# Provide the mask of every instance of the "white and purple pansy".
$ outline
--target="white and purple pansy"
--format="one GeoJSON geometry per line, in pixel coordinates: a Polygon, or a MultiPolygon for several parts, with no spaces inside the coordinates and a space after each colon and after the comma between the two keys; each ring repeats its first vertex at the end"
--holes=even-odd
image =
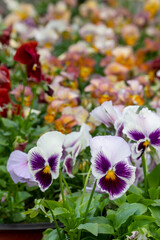
{"type": "Polygon", "coordinates": [[[89,146],[89,140],[91,137],[90,133],[89,132],[90,129],[88,125],[84,124],[83,123],[79,132],[73,132],[65,136],[64,145],[63,143],[64,153],[64,167],[67,173],[70,177],[74,177],[73,172],[73,168],[75,164],[77,156],[79,155],[79,153],[87,147],[89,146]]]}
{"type": "Polygon", "coordinates": [[[58,178],[59,174],[59,166],[63,148],[62,147],[65,136],[62,133],[55,131],[51,132],[48,132],[41,136],[38,141],[36,147],[34,147],[29,151],[28,156],[29,169],[35,180],[38,184],[41,190],[44,191],[52,184],[53,179],[54,179],[58,178]]]}
{"type": "Polygon", "coordinates": [[[98,186],[103,192],[107,192],[109,194],[109,198],[112,200],[116,199],[122,196],[135,181],[135,172],[136,168],[128,163],[128,159],[131,153],[130,148],[127,142],[123,138],[115,136],[96,136],[90,140],[91,153],[92,157],[91,160],[92,166],[91,164],[92,173],[97,180],[98,178],[98,186]]]}
{"type": "Polygon", "coordinates": [[[124,122],[124,126],[123,133],[127,135],[127,137],[134,141],[135,142],[132,147],[132,155],[133,159],[139,159],[143,154],[146,149],[150,146],[154,147],[158,152],[160,149],[160,118],[156,113],[152,111],[147,108],[143,108],[139,113],[134,112],[130,112],[130,114],[126,115],[124,122]]]}

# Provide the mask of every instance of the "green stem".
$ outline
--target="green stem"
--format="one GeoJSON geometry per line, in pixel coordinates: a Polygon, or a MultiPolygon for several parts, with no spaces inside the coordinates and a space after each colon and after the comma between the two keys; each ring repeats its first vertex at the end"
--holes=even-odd
{"type": "Polygon", "coordinates": [[[65,204],[64,190],[62,180],[62,173],[60,168],[59,170],[59,175],[60,185],[62,197],[63,205],[65,204]]]}
{"type": "MultiPolygon", "coordinates": [[[[88,213],[89,209],[93,196],[97,183],[97,181],[96,179],[91,193],[90,196],[86,210],[84,218],[83,223],[85,223],[88,213]]],[[[77,240],[80,240],[81,234],[81,229],[78,233],[78,235],[77,240]]]]}
{"type": "Polygon", "coordinates": [[[87,175],[85,182],[83,191],[81,200],[80,205],[84,202],[83,201],[86,189],[88,181],[91,171],[91,166],[90,168],[87,175]]]}
{"type": "Polygon", "coordinates": [[[57,222],[53,212],[50,207],[48,203],[45,201],[45,203],[49,209],[50,211],[55,224],[58,235],[60,240],[63,240],[62,235],[61,237],[60,229],[57,222]]]}
{"type": "Polygon", "coordinates": [[[26,125],[27,127],[30,120],[30,116],[34,105],[34,103],[36,96],[36,89],[33,89],[33,97],[32,102],[30,108],[29,113],[26,120],[26,125]]]}
{"type": "Polygon", "coordinates": [[[90,196],[86,210],[84,220],[85,223],[85,219],[86,220],[89,209],[93,196],[97,183],[97,181],[96,179],[91,193],[90,196]]]}
{"type": "Polygon", "coordinates": [[[61,175],[62,177],[62,179],[70,195],[72,196],[72,193],[68,185],[68,184],[63,175],[61,175]]]}
{"type": "Polygon", "coordinates": [[[145,195],[147,195],[148,184],[147,181],[147,170],[145,158],[144,153],[142,156],[142,164],[144,176],[144,185],[145,195]]]}
{"type": "Polygon", "coordinates": [[[23,86],[22,97],[21,101],[20,116],[21,116],[24,105],[24,94],[25,96],[24,92],[25,94],[25,88],[27,85],[27,75],[26,71],[27,73],[27,69],[26,67],[24,71],[22,66],[21,68],[23,75],[23,86]]]}

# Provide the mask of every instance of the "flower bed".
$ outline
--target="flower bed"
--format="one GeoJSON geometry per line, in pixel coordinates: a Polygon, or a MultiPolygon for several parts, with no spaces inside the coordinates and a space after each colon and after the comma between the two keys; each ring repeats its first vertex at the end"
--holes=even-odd
{"type": "Polygon", "coordinates": [[[158,0],[136,1],[136,8],[132,1],[103,1],[89,0],[79,4],[77,0],[48,1],[38,1],[35,6],[25,3],[20,3],[15,0],[4,0],[8,10],[7,14],[1,7],[3,17],[0,26],[0,151],[0,187],[1,207],[0,222],[2,227],[9,223],[53,223],[54,225],[43,232],[43,240],[82,239],[160,239],[160,233],[160,174],[160,106],[159,95],[160,83],[160,4],[158,0]]]}

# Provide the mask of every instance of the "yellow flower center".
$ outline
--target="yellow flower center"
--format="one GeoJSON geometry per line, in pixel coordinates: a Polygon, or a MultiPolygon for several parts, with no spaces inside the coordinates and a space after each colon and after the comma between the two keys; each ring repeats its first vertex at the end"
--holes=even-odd
{"type": "Polygon", "coordinates": [[[143,145],[146,149],[149,145],[149,140],[145,140],[147,141],[143,142],[143,145]]]}
{"type": "Polygon", "coordinates": [[[35,70],[36,72],[37,65],[38,64],[34,64],[32,68],[34,72],[35,70]]]}
{"type": "Polygon", "coordinates": [[[114,180],[112,181],[116,180],[116,176],[113,170],[109,170],[106,175],[105,178],[107,180],[112,179],[110,180],[114,180]]]}
{"type": "Polygon", "coordinates": [[[46,174],[51,174],[50,169],[51,169],[50,166],[46,166],[43,170],[43,173],[46,174]]]}

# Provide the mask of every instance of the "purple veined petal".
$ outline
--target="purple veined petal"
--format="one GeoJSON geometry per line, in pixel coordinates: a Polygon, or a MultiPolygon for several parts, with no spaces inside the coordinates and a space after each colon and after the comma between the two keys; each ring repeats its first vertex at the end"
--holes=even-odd
{"type": "Polygon", "coordinates": [[[91,137],[90,133],[89,132],[90,129],[88,125],[84,124],[83,123],[79,132],[73,132],[69,134],[66,135],[65,138],[63,145],[63,147],[67,153],[73,154],[71,155],[76,158],[80,152],[88,146],[89,146],[89,140],[91,137]]]}
{"type": "Polygon", "coordinates": [[[111,164],[109,160],[108,160],[106,156],[105,157],[102,151],[98,152],[97,151],[97,155],[96,153],[95,156],[93,156],[91,160],[92,164],[92,171],[93,175],[97,178],[99,178],[105,175],[108,170],[111,166],[111,164]]]}
{"type": "Polygon", "coordinates": [[[67,173],[72,179],[74,176],[72,173],[72,171],[74,163],[73,158],[72,159],[71,155],[69,155],[65,158],[64,162],[64,166],[67,173]]]}
{"type": "Polygon", "coordinates": [[[135,167],[129,164],[125,161],[122,161],[118,163],[115,166],[115,174],[120,177],[124,179],[127,179],[128,181],[132,180],[132,184],[134,182],[135,174],[135,167]]]}
{"type": "Polygon", "coordinates": [[[55,155],[50,156],[48,160],[49,165],[51,169],[52,175],[52,176],[55,180],[59,175],[59,164],[60,160],[59,155],[55,154],[55,155]]]}
{"type": "Polygon", "coordinates": [[[100,187],[103,192],[107,192],[109,194],[109,198],[112,200],[116,199],[123,195],[128,189],[130,185],[128,186],[126,181],[115,175],[115,179],[108,178],[107,180],[106,176],[102,177],[98,182],[98,186],[100,187]]]}
{"type": "Polygon", "coordinates": [[[117,113],[113,105],[112,106],[112,101],[107,101],[102,104],[102,105],[97,107],[90,112],[90,115],[97,120],[103,123],[108,127],[112,126],[112,124],[113,126],[115,121],[118,117],[117,113]]]}
{"type": "Polygon", "coordinates": [[[45,160],[44,159],[39,152],[39,149],[36,147],[35,147],[31,149],[28,154],[28,160],[31,171],[34,171],[44,168],[45,164],[45,160]]]}
{"type": "Polygon", "coordinates": [[[129,132],[130,137],[134,140],[137,141],[141,140],[139,139],[144,139],[145,137],[145,135],[143,133],[136,130],[133,130],[129,132]]]}
{"type": "Polygon", "coordinates": [[[153,145],[160,146],[160,129],[156,129],[154,132],[150,133],[149,137],[151,145],[153,145]]]}
{"type": "MultiPolygon", "coordinates": [[[[142,147],[139,151],[138,149],[138,145],[139,147],[142,143],[141,139],[140,142],[138,142],[132,145],[131,150],[132,148],[132,154],[131,154],[133,159],[135,160],[139,160],[143,154],[145,149],[142,149],[142,147]]],[[[144,140],[143,141],[144,143],[144,140]]]]}
{"type": "Polygon", "coordinates": [[[115,123],[116,135],[117,136],[121,137],[123,134],[124,123],[123,123],[121,119],[119,121],[118,119],[115,123]]]}
{"type": "Polygon", "coordinates": [[[51,173],[45,173],[44,170],[46,168],[43,168],[43,169],[37,172],[36,172],[35,176],[35,180],[37,181],[39,186],[41,190],[42,191],[43,191],[47,190],[52,183],[52,177],[51,173]]]}

